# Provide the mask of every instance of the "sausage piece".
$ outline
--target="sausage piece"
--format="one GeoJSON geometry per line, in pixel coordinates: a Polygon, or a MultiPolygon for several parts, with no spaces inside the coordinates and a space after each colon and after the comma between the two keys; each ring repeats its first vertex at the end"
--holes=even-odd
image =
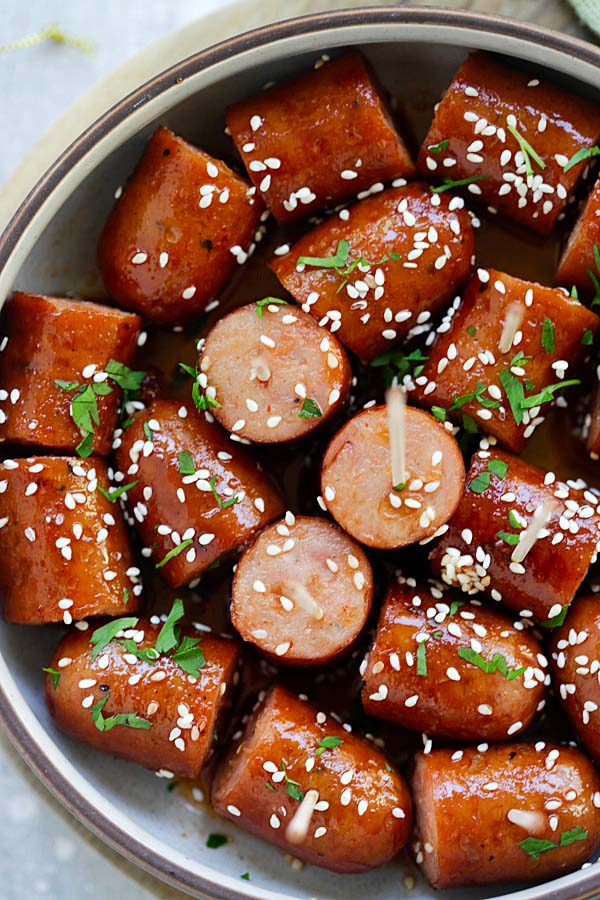
{"type": "Polygon", "coordinates": [[[160,399],[135,416],[134,421],[117,440],[116,463],[124,480],[136,483],[126,495],[131,519],[155,564],[172,587],[180,587],[195,579],[211,564],[245,544],[263,527],[284,512],[283,504],[272,484],[244,448],[234,445],[219,427],[206,421],[193,406],[160,399]]]}
{"type": "Polygon", "coordinates": [[[369,741],[346,731],[333,720],[279,686],[275,687],[256,708],[237,747],[232,749],[217,771],[210,800],[218,813],[306,862],[339,872],[363,872],[384,864],[403,847],[410,831],[412,806],[409,791],[402,777],[388,764],[384,755],[369,741]]]}
{"type": "Polygon", "coordinates": [[[584,438],[586,444],[586,448],[592,459],[597,460],[600,458],[600,366],[596,366],[596,374],[595,385],[593,390],[588,414],[585,420],[582,437],[584,438]]]}
{"type": "Polygon", "coordinates": [[[570,379],[600,324],[600,318],[560,290],[532,283],[492,270],[479,270],[466,288],[458,311],[440,331],[423,370],[415,379],[415,395],[419,402],[437,409],[436,415],[461,423],[465,414],[486,432],[493,435],[508,449],[519,452],[541,422],[559,382],[570,379]]]}
{"type": "Polygon", "coordinates": [[[105,462],[99,459],[90,460],[56,457],[30,457],[17,460],[8,459],[0,464],[0,583],[4,617],[8,621],[21,624],[40,624],[63,621],[67,624],[91,616],[123,614],[137,609],[142,588],[139,569],[133,557],[126,528],[117,505],[102,494],[101,489],[108,492],[115,487],[109,483],[105,462]]]}
{"type": "Polygon", "coordinates": [[[200,150],[161,126],[150,140],[139,163],[108,218],[99,243],[99,266],[107,291],[122,306],[136,311],[158,324],[171,325],[195,320],[223,287],[238,263],[245,261],[263,208],[250,186],[223,163],[200,150]]]}
{"type": "Polygon", "coordinates": [[[477,179],[468,184],[468,190],[495,210],[541,234],[548,234],[563,211],[585,166],[581,162],[565,171],[565,167],[577,152],[594,145],[600,132],[600,107],[551,83],[508,65],[485,53],[476,53],[469,56],[457,73],[436,110],[433,122],[420,151],[417,165],[420,173],[457,180],[477,179]]]}
{"type": "Polygon", "coordinates": [[[50,713],[63,731],[97,749],[135,762],[166,775],[195,779],[215,746],[214,736],[220,722],[231,701],[232,687],[237,677],[239,647],[235,642],[186,628],[181,631],[180,640],[195,641],[201,652],[197,670],[185,662],[186,669],[180,667],[176,649],[169,653],[156,653],[155,646],[161,628],[147,620],[127,619],[110,621],[116,637],[96,652],[98,644],[91,644],[94,632],[71,632],[59,645],[49,667],[52,671],[46,675],[46,700],[50,713]],[[121,717],[119,722],[111,722],[113,716],[121,717]],[[146,651],[145,659],[135,655],[146,651]]]}
{"type": "Polygon", "coordinates": [[[364,665],[363,707],[368,714],[392,721],[413,730],[464,741],[503,741],[524,730],[543,706],[547,663],[539,644],[528,632],[517,630],[506,615],[465,600],[455,591],[444,592],[421,584],[411,589],[403,578],[400,582],[391,586],[382,610],[374,643],[364,665]]]}
{"type": "Polygon", "coordinates": [[[475,247],[473,229],[462,198],[433,194],[428,185],[419,183],[390,189],[361,201],[339,216],[333,216],[306,234],[285,255],[273,257],[270,264],[282,284],[303,307],[364,362],[392,348],[410,334],[419,333],[430,319],[442,311],[455,292],[470,276],[475,247]],[[305,259],[317,260],[313,264],[300,262],[305,259]]]}
{"type": "Polygon", "coordinates": [[[401,485],[393,485],[387,408],[383,405],[360,412],[347,422],[334,436],[324,455],[321,477],[322,502],[341,527],[363,544],[380,549],[393,549],[432,537],[450,518],[460,502],[465,474],[463,459],[456,440],[436,419],[421,410],[407,406],[405,414],[406,450],[406,483],[401,485]],[[357,479],[358,471],[366,474],[357,479]]]}
{"type": "Polygon", "coordinates": [[[600,778],[589,760],[576,749],[541,743],[534,745],[519,743],[493,747],[483,752],[471,747],[463,750],[441,749],[417,756],[412,785],[415,802],[416,836],[415,847],[416,859],[429,883],[438,889],[496,882],[551,879],[581,866],[600,846],[600,778]]]}
{"type": "Polygon", "coordinates": [[[599,495],[572,482],[558,482],[553,472],[546,472],[502,450],[480,451],[473,456],[462,501],[439,543],[430,555],[431,564],[447,584],[458,587],[469,595],[483,592],[525,617],[533,617],[544,624],[562,614],[564,607],[570,604],[589,567],[596,559],[600,534],[599,495]]]}
{"type": "Polygon", "coordinates": [[[579,739],[596,763],[600,763],[600,688],[598,678],[600,667],[600,614],[599,599],[595,594],[577,598],[570,607],[563,626],[553,634],[550,646],[550,655],[553,683],[579,739]]]}
{"type": "MultiPolygon", "coordinates": [[[[97,304],[16,292],[6,301],[0,339],[0,440],[72,454],[82,441],[82,433],[71,417],[71,404],[81,388],[99,378],[112,360],[127,366],[132,364],[141,325],[140,317],[97,304]]],[[[94,424],[93,444],[82,454],[91,452],[103,456],[109,453],[122,393],[113,379],[106,379],[103,386],[112,388],[109,393],[95,396],[99,422],[94,424]]]]}
{"type": "Polygon", "coordinates": [[[348,198],[378,182],[384,182],[397,177],[410,177],[414,172],[414,166],[407,149],[392,120],[378,85],[360,53],[351,51],[316,69],[256,94],[226,109],[227,124],[252,181],[279,223],[302,217],[348,198]]]}
{"type": "Polygon", "coordinates": [[[289,511],[283,520],[265,529],[251,547],[246,550],[238,563],[232,589],[231,617],[234,625],[244,639],[253,643],[261,651],[281,663],[308,665],[323,665],[350,648],[364,626],[370,610],[373,596],[373,577],[369,562],[361,547],[336,526],[323,519],[293,516],[289,511]]]}
{"type": "Polygon", "coordinates": [[[310,316],[294,307],[260,301],[232,312],[218,322],[209,334],[200,356],[199,369],[207,377],[206,386],[219,404],[210,410],[225,428],[243,438],[259,443],[274,443],[297,439],[308,433],[339,410],[347,397],[352,373],[345,352],[334,336],[325,336],[310,316]]]}
{"type": "Polygon", "coordinates": [[[600,177],[596,182],[579,216],[563,249],[556,274],[556,281],[564,285],[569,289],[573,286],[588,294],[595,293],[594,285],[589,274],[589,270],[598,278],[599,274],[597,269],[594,248],[600,246],[600,177]]]}

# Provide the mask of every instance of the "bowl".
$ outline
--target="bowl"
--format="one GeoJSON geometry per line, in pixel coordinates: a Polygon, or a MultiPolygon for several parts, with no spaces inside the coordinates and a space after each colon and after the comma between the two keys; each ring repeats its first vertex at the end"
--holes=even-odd
{"type": "MultiPolygon", "coordinates": [[[[251,31],[191,56],[141,86],[106,113],[69,146],[33,188],[0,237],[0,299],[13,288],[59,294],[65,290],[96,297],[102,290],[95,264],[95,241],[113,201],[114,190],[125,180],[153,128],[160,122],[217,156],[232,157],[232,148],[223,132],[223,107],[273,80],[308,67],[321,52],[361,45],[386,87],[408,105],[417,138],[424,136],[434,105],[469,49],[483,49],[506,55],[518,65],[523,63],[549,70],[556,79],[591,97],[600,89],[600,50],[584,42],[506,19],[446,10],[382,7],[307,16],[251,31]]],[[[58,641],[58,628],[28,628],[0,625],[0,723],[18,751],[50,791],[95,834],[152,874],[196,897],[225,900],[317,897],[321,900],[358,900],[369,894],[383,900],[397,898],[410,863],[399,859],[378,871],[349,878],[309,867],[297,871],[278,851],[219,820],[206,806],[193,802],[189,793],[167,793],[165,783],[139,767],[100,755],[57,731],[44,706],[41,669],[58,641]],[[206,848],[206,835],[213,830],[225,831],[232,840],[218,851],[206,848]],[[250,882],[239,878],[250,871],[250,882]]],[[[419,900],[436,896],[447,900],[477,900],[498,895],[517,900],[584,900],[600,893],[600,870],[593,866],[545,884],[436,892],[420,881],[410,897],[419,900]]],[[[531,277],[529,254],[518,256],[519,241],[506,239],[499,263],[520,276],[531,277]]]]}

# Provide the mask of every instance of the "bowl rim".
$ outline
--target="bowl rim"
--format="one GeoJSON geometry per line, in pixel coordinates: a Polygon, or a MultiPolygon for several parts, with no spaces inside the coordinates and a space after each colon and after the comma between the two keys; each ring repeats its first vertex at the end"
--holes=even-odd
{"type": "MultiPolygon", "coordinates": [[[[389,24],[441,29],[445,28],[511,39],[522,44],[540,45],[546,50],[569,56],[600,71],[600,48],[578,38],[515,19],[468,11],[406,6],[370,6],[309,14],[266,25],[232,37],[197,52],[170,66],[133,90],[99,117],[67,147],[34,185],[12,216],[0,236],[0,274],[5,270],[33,218],[61,183],[67,173],[87,155],[99,139],[126,121],[133,111],[149,103],[176,83],[207,70],[221,62],[267,45],[309,34],[320,36],[342,28],[389,24]]],[[[256,887],[250,883],[221,885],[222,876],[205,865],[196,866],[207,874],[192,871],[182,853],[175,852],[140,828],[89,784],[53,743],[47,748],[48,734],[22,696],[0,653],[0,726],[24,761],[53,796],[95,835],[123,856],[157,878],[193,896],[215,900],[291,900],[290,895],[256,887]]],[[[503,895],[503,900],[547,900],[551,891],[552,900],[590,900],[600,890],[600,871],[590,868],[524,890],[503,895]]]]}

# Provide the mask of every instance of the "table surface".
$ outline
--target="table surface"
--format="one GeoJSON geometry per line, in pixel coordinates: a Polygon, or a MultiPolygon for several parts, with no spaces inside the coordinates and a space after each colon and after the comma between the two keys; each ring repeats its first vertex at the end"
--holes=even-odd
{"type": "MultiPolygon", "coordinates": [[[[54,22],[67,33],[96,41],[96,51],[89,57],[70,47],[46,44],[15,52],[0,54],[0,89],[4,119],[11,127],[4,128],[0,161],[0,184],[7,179],[26,153],[58,116],[109,71],[154,41],[196,19],[200,9],[205,14],[222,10],[222,37],[244,30],[248,26],[236,13],[235,3],[218,0],[170,0],[130,0],[125,4],[118,0],[33,0],[3,0],[0,43],[8,43],[54,22]]],[[[174,900],[185,896],[140,871],[91,835],[45,791],[0,733],[0,879],[2,900],[21,900],[26,897],[53,900],[100,900],[112,896],[124,900],[174,900]]],[[[462,8],[508,15],[583,37],[590,37],[564,0],[457,0],[449,3],[412,0],[413,5],[462,8]]],[[[286,15],[358,4],[351,2],[296,2],[286,4],[286,15]]]]}

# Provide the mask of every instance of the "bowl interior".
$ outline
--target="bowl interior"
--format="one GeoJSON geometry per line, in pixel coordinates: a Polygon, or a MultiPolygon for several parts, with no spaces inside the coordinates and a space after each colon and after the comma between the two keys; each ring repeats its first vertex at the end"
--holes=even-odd
{"type": "MultiPolygon", "coordinates": [[[[56,761],[67,758],[87,784],[81,788],[90,798],[96,790],[111,806],[105,809],[110,818],[126,816],[125,830],[146,832],[142,841],[164,859],[151,861],[169,875],[169,861],[189,870],[188,884],[216,896],[269,896],[270,891],[286,896],[324,900],[359,900],[370,894],[386,900],[403,895],[402,878],[412,868],[402,857],[375,873],[347,878],[309,867],[294,871],[281,853],[213,815],[205,805],[194,800],[189,791],[168,791],[166,782],[136,766],[108,758],[63,736],[54,726],[43,703],[41,666],[46,664],[58,640],[61,628],[23,628],[0,624],[0,652],[14,682],[11,699],[15,708],[29,708],[42,727],[45,752],[56,761]],[[229,835],[229,844],[217,850],[206,849],[205,840],[212,830],[229,835]],[[218,886],[206,888],[205,878],[214,879],[218,886]],[[241,874],[250,872],[250,881],[240,881],[241,874]]],[[[203,80],[192,76],[178,95],[175,87],[148,104],[142,116],[131,116],[107,138],[101,160],[77,171],[78,185],[53,202],[57,207],[26,256],[19,259],[15,286],[24,290],[100,297],[103,293],[94,258],[97,238],[111,206],[115,189],[125,181],[149,136],[159,122],[220,158],[235,162],[232,142],[224,133],[223,107],[273,80],[310,66],[321,52],[333,52],[356,37],[340,29],[336,34],[315,34],[300,45],[255,54],[250,63],[229,66],[228,74],[203,80]]],[[[454,36],[438,31],[436,42],[427,31],[407,39],[401,27],[390,25],[383,34],[356,33],[380,78],[405,112],[415,147],[423,137],[431,119],[432,109],[468,50],[485,42],[475,34],[454,36]]],[[[536,254],[519,254],[520,239],[505,233],[501,244],[495,245],[494,263],[524,277],[550,277],[556,246],[552,242],[536,254]]],[[[411,896],[418,900],[436,896],[456,900],[503,895],[518,888],[459,890],[437,893],[420,881],[411,896]]],[[[540,49],[521,44],[517,56],[539,60],[540,49]]],[[[565,55],[559,79],[569,83],[569,60],[565,55]]],[[[487,244],[495,243],[490,236],[481,242],[484,257],[487,244]]],[[[520,896],[542,896],[535,888],[520,896]]],[[[577,89],[589,94],[590,87],[579,84],[577,89]]],[[[259,256],[251,266],[261,265],[259,256]]]]}

